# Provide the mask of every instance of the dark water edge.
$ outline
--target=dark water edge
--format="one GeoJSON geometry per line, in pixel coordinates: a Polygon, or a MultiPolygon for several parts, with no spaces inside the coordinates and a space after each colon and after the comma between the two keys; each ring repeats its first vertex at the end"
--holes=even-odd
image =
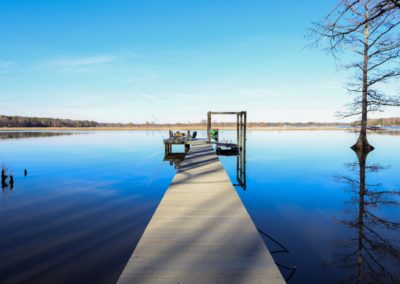
{"type": "MultiPolygon", "coordinates": [[[[90,132],[85,135],[39,135],[27,140],[17,133],[18,139],[0,139],[1,158],[15,177],[15,188],[2,190],[0,201],[0,283],[115,283],[176,171],[163,158],[162,137],[158,131],[118,131],[114,132],[90,132]],[[23,171],[28,168],[28,176],[24,178],[23,171]]],[[[354,282],[360,270],[352,255],[357,249],[360,226],[349,225],[360,213],[359,199],[360,161],[349,147],[355,139],[355,134],[338,131],[290,131],[253,131],[248,134],[247,159],[247,190],[236,189],[258,228],[283,244],[291,252],[273,254],[275,260],[284,265],[298,267],[289,283],[325,283],[354,282]]],[[[400,164],[399,137],[373,133],[369,140],[377,149],[366,158],[366,180],[371,190],[400,189],[398,175],[400,164]]],[[[385,245],[372,252],[389,273],[378,271],[380,283],[392,283],[389,274],[399,280],[399,259],[390,255],[388,248],[394,254],[400,243],[399,229],[364,222],[386,240],[385,245]]],[[[400,220],[399,206],[385,203],[384,206],[371,208],[371,212],[386,220],[400,220]]],[[[235,176],[235,161],[229,157],[221,157],[222,162],[234,182],[235,176]]],[[[364,261],[361,271],[363,277],[374,280],[374,274],[364,261]]],[[[271,251],[277,250],[276,244],[266,238],[265,242],[271,251]]],[[[227,130],[224,134],[229,139],[235,135],[227,130]]],[[[399,196],[391,196],[389,200],[400,201],[399,196]]],[[[281,268],[283,275],[288,276],[289,270],[281,268]]],[[[367,228],[365,234],[372,235],[367,228]]]]}

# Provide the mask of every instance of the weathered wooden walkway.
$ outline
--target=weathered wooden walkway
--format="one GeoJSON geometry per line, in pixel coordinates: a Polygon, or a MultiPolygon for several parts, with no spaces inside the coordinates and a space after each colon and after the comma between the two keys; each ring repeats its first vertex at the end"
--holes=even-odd
{"type": "Polygon", "coordinates": [[[234,188],[228,176],[211,146],[202,141],[196,141],[192,146],[157,209],[119,279],[118,283],[191,283],[285,283],[281,274],[234,188]]]}

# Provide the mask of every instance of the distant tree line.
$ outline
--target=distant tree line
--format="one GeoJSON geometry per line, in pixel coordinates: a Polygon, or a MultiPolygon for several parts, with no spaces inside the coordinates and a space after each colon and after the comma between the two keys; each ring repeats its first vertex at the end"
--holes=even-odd
{"type": "MultiPolygon", "coordinates": [[[[268,127],[332,127],[345,126],[350,124],[344,123],[327,123],[307,122],[303,123],[303,122],[254,122],[248,122],[246,126],[251,128],[268,127]]],[[[215,127],[236,127],[236,123],[226,122],[222,122],[214,123],[213,121],[212,126],[215,127]]]]}
{"type": "Polygon", "coordinates": [[[95,121],[83,120],[62,119],[56,118],[31,117],[15,116],[10,116],[0,115],[0,127],[58,127],[89,127],[87,128],[96,127],[126,127],[135,126],[135,124],[111,123],[100,123],[95,121]]]}
{"type": "MultiPolygon", "coordinates": [[[[371,126],[400,126],[400,118],[396,117],[398,118],[388,118],[370,119],[368,121],[368,125],[371,126]]],[[[359,123],[360,122],[356,123],[359,124],[359,123]]]]}
{"type": "MultiPolygon", "coordinates": [[[[10,116],[0,115],[0,127],[4,128],[21,127],[40,127],[49,128],[54,127],[58,128],[69,127],[89,128],[104,127],[110,127],[141,128],[145,129],[150,128],[189,129],[199,129],[206,128],[206,122],[203,121],[198,123],[161,123],[147,122],[142,124],[132,123],[102,123],[94,121],[51,118],[28,117],[16,116],[10,116]]],[[[276,127],[334,127],[347,126],[359,124],[360,122],[356,121],[352,123],[336,123],[298,122],[248,122],[246,127],[253,128],[276,127]]],[[[369,120],[368,124],[372,126],[380,125],[385,126],[400,126],[400,118],[383,118],[369,120]]],[[[236,122],[212,122],[212,128],[236,128],[236,122]]]]}
{"type": "Polygon", "coordinates": [[[92,121],[73,120],[69,119],[47,118],[30,117],[14,116],[8,116],[0,115],[0,126],[3,127],[95,127],[99,126],[99,123],[92,121]]]}

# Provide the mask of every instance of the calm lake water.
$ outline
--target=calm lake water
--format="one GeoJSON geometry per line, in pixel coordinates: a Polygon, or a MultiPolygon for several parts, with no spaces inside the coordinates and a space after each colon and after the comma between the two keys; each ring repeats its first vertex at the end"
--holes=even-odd
{"type": "MultiPolygon", "coordinates": [[[[163,160],[164,152],[161,135],[167,136],[167,132],[149,131],[71,132],[70,133],[0,132],[0,160],[15,177],[14,189],[4,188],[0,198],[0,283],[115,283],[175,173],[175,168],[163,160]],[[29,172],[24,177],[24,169],[29,172]]],[[[237,187],[237,191],[258,228],[270,237],[264,237],[266,243],[276,261],[285,277],[289,277],[293,270],[288,268],[298,266],[288,283],[330,283],[347,282],[400,283],[400,227],[394,222],[400,222],[399,194],[400,188],[400,135],[370,134],[369,141],[377,148],[366,157],[358,157],[349,147],[357,139],[355,134],[343,131],[253,131],[248,133],[247,154],[247,189],[237,187]],[[289,250],[285,253],[271,238],[289,250]]],[[[236,178],[236,157],[220,157],[233,182],[236,178]]],[[[227,131],[221,136],[232,137],[235,133],[227,131]]]]}

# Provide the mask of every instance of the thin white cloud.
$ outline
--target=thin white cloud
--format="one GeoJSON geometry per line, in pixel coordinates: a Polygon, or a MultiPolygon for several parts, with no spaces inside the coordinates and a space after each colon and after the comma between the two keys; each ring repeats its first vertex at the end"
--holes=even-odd
{"type": "Polygon", "coordinates": [[[115,62],[117,58],[116,56],[108,55],[97,55],[99,56],[77,57],[65,57],[52,60],[47,62],[47,64],[51,66],[62,67],[88,67],[96,65],[107,64],[115,62]]]}
{"type": "Polygon", "coordinates": [[[0,69],[7,69],[15,67],[19,65],[17,62],[10,61],[6,61],[0,60],[0,69]]]}
{"type": "Polygon", "coordinates": [[[16,62],[10,61],[8,61],[0,60],[0,74],[7,74],[11,72],[15,71],[20,64],[16,62]]]}
{"type": "Polygon", "coordinates": [[[157,101],[157,102],[161,101],[160,98],[157,97],[152,95],[146,94],[140,94],[140,96],[146,99],[148,99],[153,101],[157,101]]]}
{"type": "Polygon", "coordinates": [[[115,64],[119,57],[112,55],[96,55],[92,56],[87,56],[79,57],[67,56],[55,58],[45,61],[41,68],[59,71],[71,73],[92,73],[100,70],[104,70],[105,67],[109,68],[110,65],[115,64]]]}

